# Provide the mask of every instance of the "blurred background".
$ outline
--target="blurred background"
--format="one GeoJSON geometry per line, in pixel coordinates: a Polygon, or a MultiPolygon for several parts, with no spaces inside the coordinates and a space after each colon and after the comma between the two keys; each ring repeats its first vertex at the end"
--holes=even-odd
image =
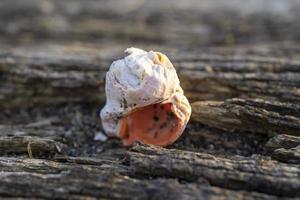
{"type": "Polygon", "coordinates": [[[152,45],[158,45],[179,48],[189,48],[193,46],[221,46],[248,44],[262,44],[278,42],[292,42],[300,40],[300,0],[251,0],[247,1],[239,0],[175,0],[69,0],[65,1],[59,0],[0,0],[0,40],[2,45],[8,44],[10,45],[46,43],[57,44],[71,44],[77,42],[94,45],[112,43],[125,46],[152,45]]]}

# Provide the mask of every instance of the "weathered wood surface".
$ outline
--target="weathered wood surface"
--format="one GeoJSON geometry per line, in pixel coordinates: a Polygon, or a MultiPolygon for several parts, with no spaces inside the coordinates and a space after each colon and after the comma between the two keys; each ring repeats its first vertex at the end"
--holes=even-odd
{"type": "Polygon", "coordinates": [[[174,2],[170,0],[154,1],[118,1],[74,0],[70,1],[50,0],[2,0],[0,7],[0,198],[33,199],[222,199],[300,199],[300,91],[299,0],[236,1],[182,0],[174,2]],[[130,46],[134,46],[161,51],[167,54],[174,63],[185,92],[192,104],[192,117],[180,139],[167,148],[157,148],[136,144],[130,148],[124,148],[118,139],[111,138],[106,141],[94,140],[94,134],[103,134],[98,112],[105,102],[104,78],[111,61],[124,55],[123,50],[130,46]]]}
{"type": "Polygon", "coordinates": [[[24,197],[47,198],[73,198],[71,199],[90,198],[127,199],[158,199],[162,198],[173,199],[187,199],[212,198],[220,199],[224,198],[263,199],[272,199],[275,197],[254,192],[232,191],[216,187],[212,187],[204,183],[199,185],[195,183],[189,183],[181,184],[178,180],[162,178],[147,180],[138,179],[128,176],[130,173],[126,167],[122,167],[116,163],[98,159],[94,159],[91,161],[85,158],[85,164],[73,164],[73,162],[59,163],[53,161],[49,161],[36,159],[20,159],[0,157],[0,167],[6,171],[0,174],[0,181],[1,185],[0,189],[0,193],[4,195],[16,197],[20,196],[24,197]],[[31,185],[33,192],[25,187],[31,185]]]}
{"type": "Polygon", "coordinates": [[[212,101],[207,101],[197,102],[192,104],[193,112],[192,120],[193,119],[209,126],[210,126],[229,131],[233,131],[238,130],[247,132],[267,134],[277,133],[278,134],[286,134],[300,136],[300,108],[299,104],[286,103],[282,103],[274,101],[270,102],[257,99],[252,100],[252,99],[231,99],[224,102],[212,101]]]}
{"type": "Polygon", "coordinates": [[[130,156],[130,163],[137,174],[144,174],[152,176],[160,176],[175,177],[190,180],[196,180],[199,178],[203,178],[207,180],[213,185],[234,189],[248,189],[266,193],[287,196],[299,196],[300,187],[299,176],[300,169],[299,166],[291,166],[268,160],[251,158],[252,159],[238,158],[226,159],[203,153],[197,153],[186,151],[171,150],[162,149],[159,151],[149,148],[142,148],[137,146],[133,148],[133,152],[129,152],[130,156]]]}
{"type": "MultiPolygon", "coordinates": [[[[119,57],[123,54],[121,49],[116,54],[112,48],[109,54],[109,46],[101,47],[107,50],[98,50],[96,46],[88,48],[84,46],[80,52],[71,45],[37,46],[30,49],[16,49],[14,48],[10,50],[0,49],[0,70],[1,74],[0,87],[0,106],[3,107],[31,105],[35,103],[52,104],[64,102],[105,102],[104,89],[104,83],[105,73],[109,66],[113,57],[119,57]]],[[[235,97],[252,98],[256,97],[271,100],[300,103],[300,62],[297,60],[290,60],[278,58],[274,58],[271,51],[267,56],[254,56],[249,53],[237,54],[230,52],[230,48],[224,49],[224,52],[228,51],[227,55],[221,55],[220,50],[216,48],[210,48],[211,53],[207,55],[196,51],[191,51],[187,56],[185,52],[175,52],[170,55],[174,60],[174,64],[178,71],[184,90],[191,101],[202,100],[222,100],[235,97]]],[[[254,48],[253,52],[259,53],[259,48],[254,48]]],[[[295,56],[300,56],[296,50],[295,56]]],[[[268,50],[273,47],[264,47],[268,50]]]]}

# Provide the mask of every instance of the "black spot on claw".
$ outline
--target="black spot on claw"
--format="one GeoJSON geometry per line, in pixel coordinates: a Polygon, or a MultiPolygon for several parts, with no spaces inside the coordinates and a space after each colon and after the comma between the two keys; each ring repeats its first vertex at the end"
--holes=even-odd
{"type": "Polygon", "coordinates": [[[158,121],[159,119],[159,117],[158,116],[154,116],[153,119],[154,121],[158,121]]]}
{"type": "Polygon", "coordinates": [[[164,123],[160,125],[160,129],[163,129],[167,124],[168,123],[164,123]]]}

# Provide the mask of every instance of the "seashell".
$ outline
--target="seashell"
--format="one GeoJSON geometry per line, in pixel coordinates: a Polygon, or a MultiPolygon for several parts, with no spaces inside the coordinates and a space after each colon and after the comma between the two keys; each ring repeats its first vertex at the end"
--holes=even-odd
{"type": "Polygon", "coordinates": [[[110,136],[116,136],[120,137],[126,146],[130,145],[135,141],[139,141],[145,144],[149,144],[159,146],[165,146],[173,143],[182,133],[186,126],[191,114],[191,108],[189,103],[183,92],[175,69],[169,59],[162,53],[150,51],[149,52],[136,48],[129,48],[124,51],[129,54],[123,59],[117,60],[112,63],[109,70],[106,75],[106,84],[105,89],[107,101],[100,114],[104,130],[110,136]]]}

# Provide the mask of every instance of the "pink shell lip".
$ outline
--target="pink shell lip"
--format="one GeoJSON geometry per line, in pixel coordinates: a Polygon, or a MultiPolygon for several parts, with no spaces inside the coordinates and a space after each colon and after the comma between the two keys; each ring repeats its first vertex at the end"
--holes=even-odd
{"type": "Polygon", "coordinates": [[[159,146],[166,146],[176,141],[183,132],[191,114],[191,108],[188,101],[184,95],[179,83],[176,71],[169,59],[162,53],[152,51],[148,52],[138,49],[131,48],[126,51],[130,54],[123,59],[117,61],[112,64],[106,76],[106,88],[107,102],[101,113],[102,124],[104,129],[108,135],[121,137],[120,138],[125,146],[132,145],[134,141],[138,141],[147,144],[159,146]]]}

